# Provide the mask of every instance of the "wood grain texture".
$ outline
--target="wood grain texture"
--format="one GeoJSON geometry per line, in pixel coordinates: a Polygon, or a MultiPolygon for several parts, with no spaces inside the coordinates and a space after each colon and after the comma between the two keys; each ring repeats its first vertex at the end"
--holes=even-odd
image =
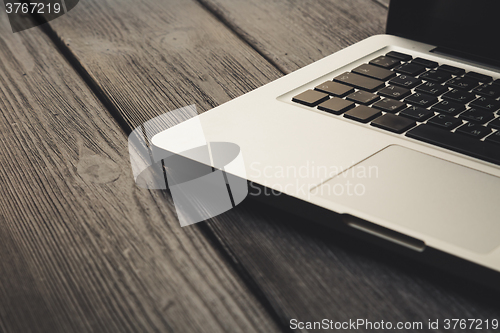
{"type": "MultiPolygon", "coordinates": [[[[206,20],[202,8],[189,1],[171,1],[169,7],[153,0],[140,2],[138,6],[112,0],[100,1],[94,0],[81,5],[68,15],[52,23],[52,28],[78,62],[131,128],[164,111],[195,103],[202,111],[282,75],[265,60],[270,59],[280,71],[286,73],[375,33],[382,32],[386,13],[383,7],[371,1],[233,1],[202,2],[215,16],[206,20]],[[212,28],[221,25],[217,18],[237,33],[212,28]],[[160,31],[165,38],[155,39],[153,31],[160,31]],[[300,32],[297,39],[290,37],[296,30],[300,32]]],[[[292,318],[306,321],[327,318],[338,320],[364,318],[374,321],[420,321],[425,323],[430,319],[461,318],[499,318],[497,294],[451,276],[415,263],[383,250],[364,245],[358,240],[315,227],[310,222],[247,200],[242,205],[206,223],[187,228],[208,228],[217,238],[241,273],[279,317],[285,327],[292,318]]]]}
{"type": "Polygon", "coordinates": [[[0,11],[0,280],[0,332],[259,332],[277,329],[273,321],[213,244],[196,228],[181,228],[172,209],[171,198],[162,192],[141,189],[136,186],[131,174],[126,135],[44,33],[38,28],[13,35],[7,24],[5,12],[0,11]]]}
{"type": "Polygon", "coordinates": [[[202,112],[257,87],[262,83],[278,78],[279,73],[275,68],[264,62],[251,48],[247,47],[229,30],[195,1],[172,0],[167,2],[156,0],[108,0],[104,1],[87,1],[51,24],[68,49],[116,109],[131,129],[160,114],[182,107],[193,104],[202,112]]]}
{"type": "Polygon", "coordinates": [[[241,37],[273,63],[284,73],[288,73],[329,55],[355,42],[376,34],[384,33],[387,9],[371,0],[352,0],[348,1],[336,0],[306,0],[302,1],[284,0],[271,0],[267,1],[255,0],[197,0],[223,21],[241,37]]]}

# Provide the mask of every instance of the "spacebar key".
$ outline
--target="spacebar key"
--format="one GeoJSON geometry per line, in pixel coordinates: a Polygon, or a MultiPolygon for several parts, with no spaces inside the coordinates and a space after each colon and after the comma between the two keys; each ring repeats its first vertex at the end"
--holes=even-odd
{"type": "Polygon", "coordinates": [[[500,165],[500,150],[497,146],[487,142],[479,141],[478,139],[446,131],[436,127],[422,124],[406,133],[406,136],[458,152],[473,157],[499,165],[500,165]]]}

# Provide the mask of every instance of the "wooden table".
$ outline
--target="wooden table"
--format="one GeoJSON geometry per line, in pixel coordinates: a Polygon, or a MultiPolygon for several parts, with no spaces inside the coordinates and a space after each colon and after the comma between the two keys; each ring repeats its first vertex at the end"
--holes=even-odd
{"type": "Polygon", "coordinates": [[[0,181],[2,192],[0,203],[0,332],[291,332],[290,319],[302,321],[365,319],[372,321],[417,322],[439,319],[500,319],[498,293],[361,242],[353,238],[314,226],[310,222],[248,200],[233,210],[202,223],[180,228],[170,194],[165,191],[140,189],[134,184],[127,148],[127,135],[136,127],[155,116],[193,103],[203,112],[369,36],[384,32],[388,1],[351,0],[83,0],[72,12],[44,26],[12,34],[2,7],[0,18],[0,181]]]}

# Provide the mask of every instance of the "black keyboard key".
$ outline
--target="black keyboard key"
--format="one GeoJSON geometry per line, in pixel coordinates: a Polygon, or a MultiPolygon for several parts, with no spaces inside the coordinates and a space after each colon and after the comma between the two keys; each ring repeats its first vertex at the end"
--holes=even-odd
{"type": "Polygon", "coordinates": [[[479,109],[473,108],[470,109],[460,114],[459,117],[465,120],[477,123],[484,124],[488,122],[494,118],[494,114],[491,112],[479,109]]]}
{"type": "Polygon", "coordinates": [[[406,104],[396,100],[388,98],[385,98],[373,104],[373,107],[379,109],[383,111],[392,113],[396,113],[403,109],[407,107],[407,105],[406,104]]]}
{"type": "Polygon", "coordinates": [[[471,101],[477,97],[473,94],[466,91],[455,89],[453,89],[442,96],[443,99],[465,104],[471,101]]]}
{"type": "Polygon", "coordinates": [[[402,117],[389,113],[388,113],[371,122],[371,125],[376,127],[396,133],[400,134],[406,131],[415,126],[416,126],[416,122],[410,119],[402,117]]]}
{"type": "Polygon", "coordinates": [[[352,72],[369,77],[380,80],[385,81],[397,75],[396,74],[396,73],[390,70],[382,68],[368,64],[363,64],[353,69],[352,72]]]}
{"type": "Polygon", "coordinates": [[[439,65],[437,62],[422,58],[418,57],[414,59],[413,58],[412,63],[416,63],[420,65],[422,65],[427,68],[434,68],[438,66],[439,65]]]}
{"type": "Polygon", "coordinates": [[[414,93],[414,94],[408,97],[404,100],[406,104],[407,103],[425,108],[438,102],[438,100],[436,97],[420,93],[414,93]]]}
{"type": "Polygon", "coordinates": [[[479,85],[479,81],[475,79],[469,78],[459,77],[455,77],[445,83],[446,85],[456,89],[467,90],[467,91],[472,89],[478,86],[479,85]]]}
{"type": "Polygon", "coordinates": [[[356,88],[366,90],[372,92],[377,90],[386,85],[384,82],[363,76],[355,73],[346,72],[334,78],[334,81],[340,82],[356,88]]]}
{"type": "Polygon", "coordinates": [[[428,119],[432,116],[434,116],[434,112],[427,110],[427,109],[415,106],[412,106],[400,112],[400,115],[409,118],[413,119],[420,122],[423,122],[428,119]]]}
{"type": "Polygon", "coordinates": [[[408,89],[392,85],[390,85],[378,91],[378,94],[382,96],[391,98],[396,99],[401,99],[409,95],[410,95],[411,91],[408,89]]]}
{"type": "Polygon", "coordinates": [[[379,96],[365,91],[359,90],[351,94],[346,97],[347,99],[359,104],[368,105],[376,101],[380,98],[379,96]]]}
{"type": "Polygon", "coordinates": [[[496,132],[489,136],[485,139],[486,142],[490,142],[492,143],[499,144],[500,146],[500,131],[496,131],[496,132]]]}
{"type": "Polygon", "coordinates": [[[500,118],[497,118],[492,121],[488,123],[488,126],[492,127],[492,128],[500,130],[500,118]]]}
{"type": "Polygon", "coordinates": [[[439,127],[444,129],[451,130],[464,123],[461,120],[454,117],[442,114],[440,114],[428,120],[428,124],[439,127]]]}
{"type": "Polygon", "coordinates": [[[495,85],[500,85],[500,79],[497,79],[493,81],[492,84],[495,85]]]}
{"type": "Polygon", "coordinates": [[[428,81],[432,82],[441,83],[446,81],[452,78],[451,74],[447,72],[438,70],[430,70],[420,75],[419,78],[428,81]]]}
{"type": "Polygon", "coordinates": [[[462,126],[458,128],[457,128],[456,132],[458,133],[467,135],[480,139],[484,137],[492,132],[492,130],[484,126],[475,124],[473,123],[467,123],[462,126]]]}
{"type": "Polygon", "coordinates": [[[448,88],[440,84],[431,82],[427,82],[420,85],[415,88],[415,91],[418,92],[434,96],[438,96],[448,91],[448,88]]]}
{"type": "Polygon", "coordinates": [[[431,108],[431,111],[442,113],[449,115],[456,115],[461,112],[465,111],[466,108],[465,105],[457,103],[444,100],[436,104],[431,108]]]}
{"type": "Polygon", "coordinates": [[[410,89],[422,83],[422,81],[409,75],[402,74],[390,80],[389,83],[395,85],[410,89]]]}
{"type": "Polygon", "coordinates": [[[390,57],[384,56],[380,56],[370,61],[369,63],[373,65],[381,67],[386,69],[390,69],[400,64],[400,61],[396,59],[390,57]]]}
{"type": "Polygon", "coordinates": [[[425,71],[425,67],[417,64],[411,63],[405,63],[403,64],[398,66],[393,69],[397,72],[408,75],[415,76],[424,72],[425,71]]]}
{"type": "Polygon", "coordinates": [[[403,61],[408,61],[412,59],[412,56],[407,54],[401,53],[396,51],[392,51],[388,53],[387,52],[386,56],[390,57],[403,61]]]}
{"type": "Polygon", "coordinates": [[[492,83],[493,84],[484,84],[480,86],[473,89],[473,93],[480,95],[485,97],[496,98],[500,97],[500,85],[496,85],[492,83]]]}
{"type": "Polygon", "coordinates": [[[500,165],[500,149],[496,146],[488,142],[483,142],[474,138],[439,129],[439,128],[423,124],[405,133],[408,137],[448,149],[476,158],[500,165]]]}
{"type": "Polygon", "coordinates": [[[324,111],[334,114],[338,115],[354,107],[356,105],[355,104],[349,101],[340,98],[334,97],[332,97],[332,98],[318,105],[318,109],[324,111]]]}
{"type": "Polygon", "coordinates": [[[313,107],[329,99],[328,94],[313,90],[308,90],[292,98],[292,101],[295,102],[309,106],[313,107]]]}
{"type": "Polygon", "coordinates": [[[475,79],[481,82],[486,83],[492,81],[492,77],[472,71],[465,74],[464,77],[469,78],[475,79]]]}
{"type": "Polygon", "coordinates": [[[365,123],[367,123],[372,120],[382,115],[381,111],[362,105],[348,111],[344,114],[344,117],[360,122],[365,123]]]}
{"type": "Polygon", "coordinates": [[[448,65],[440,65],[442,66],[438,67],[438,70],[443,70],[448,72],[456,76],[460,76],[464,74],[465,72],[465,70],[464,69],[448,65]]]}
{"type": "Polygon", "coordinates": [[[336,82],[331,81],[327,81],[315,87],[315,90],[335,96],[339,97],[343,97],[355,91],[352,87],[341,84],[336,82]]]}
{"type": "Polygon", "coordinates": [[[477,107],[489,111],[493,112],[499,109],[500,109],[500,101],[491,98],[485,97],[481,97],[471,102],[470,105],[472,107],[477,107]]]}

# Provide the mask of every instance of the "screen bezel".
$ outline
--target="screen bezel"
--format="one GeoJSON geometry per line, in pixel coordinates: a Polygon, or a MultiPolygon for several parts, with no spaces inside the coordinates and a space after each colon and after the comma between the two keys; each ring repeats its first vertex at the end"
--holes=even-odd
{"type": "Polygon", "coordinates": [[[500,41],[495,49],[494,45],[495,37],[494,31],[500,32],[500,26],[497,22],[500,16],[500,1],[443,0],[391,0],[389,10],[386,29],[386,33],[437,46],[442,50],[448,50],[456,53],[462,57],[467,57],[496,66],[500,65],[500,41]]]}

